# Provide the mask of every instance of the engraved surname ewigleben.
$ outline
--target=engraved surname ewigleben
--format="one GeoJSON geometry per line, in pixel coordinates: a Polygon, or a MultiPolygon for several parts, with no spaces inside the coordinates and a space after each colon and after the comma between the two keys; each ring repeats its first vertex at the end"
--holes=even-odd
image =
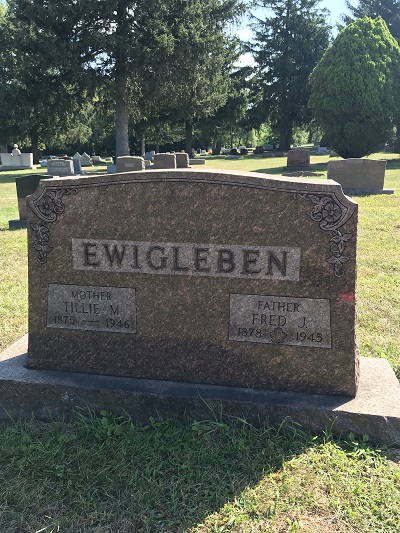
{"type": "Polygon", "coordinates": [[[112,332],[119,333],[136,333],[136,315],[135,288],[124,288],[92,286],[49,284],[48,291],[48,302],[47,327],[54,328],[112,332]]]}
{"type": "Polygon", "coordinates": [[[300,263],[300,249],[288,247],[275,247],[240,245],[150,242],[105,240],[95,239],[72,239],[73,269],[79,270],[126,272],[149,274],[183,275],[196,276],[225,277],[248,279],[273,279],[293,281],[299,281],[300,263]]]}
{"type": "Polygon", "coordinates": [[[331,348],[331,336],[330,303],[327,299],[298,298],[258,295],[230,294],[230,305],[229,340],[270,344],[293,345],[321,348],[331,348]]]}

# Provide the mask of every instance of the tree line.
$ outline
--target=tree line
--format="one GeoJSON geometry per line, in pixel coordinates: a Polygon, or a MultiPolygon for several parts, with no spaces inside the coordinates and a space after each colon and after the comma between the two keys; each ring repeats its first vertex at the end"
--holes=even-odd
{"type": "Polygon", "coordinates": [[[320,0],[258,0],[256,11],[242,0],[8,0],[0,8],[0,144],[18,142],[31,147],[36,163],[41,147],[70,147],[88,146],[92,152],[105,150],[114,155],[129,155],[144,140],[155,147],[184,138],[184,149],[191,154],[195,134],[196,142],[219,151],[221,145],[269,140],[285,151],[290,147],[295,132],[306,133],[308,141],[323,133],[345,157],[371,150],[371,145],[388,140],[400,122],[400,113],[397,108],[399,79],[400,0],[359,0],[356,7],[346,0],[351,16],[343,16],[340,34],[333,41],[328,10],[320,8],[320,0]],[[247,11],[255,36],[250,43],[241,43],[231,28],[247,11]],[[256,61],[254,66],[239,67],[237,62],[243,52],[250,52],[256,61]],[[370,128],[370,138],[365,145],[356,142],[357,132],[370,128]],[[343,125],[355,120],[356,125],[348,135],[343,125]],[[354,92],[347,94],[346,86],[352,85],[354,92]]]}

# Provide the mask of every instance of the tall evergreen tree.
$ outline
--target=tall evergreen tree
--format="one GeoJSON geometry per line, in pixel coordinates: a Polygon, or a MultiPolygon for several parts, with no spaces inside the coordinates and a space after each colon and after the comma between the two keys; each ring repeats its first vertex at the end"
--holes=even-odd
{"type": "Polygon", "coordinates": [[[56,135],[64,134],[73,129],[75,134],[82,136],[85,128],[79,127],[86,101],[90,93],[88,85],[82,83],[81,73],[77,67],[73,70],[69,48],[62,42],[55,43],[39,34],[37,27],[30,23],[26,24],[16,18],[11,7],[5,13],[0,22],[0,99],[2,103],[0,110],[0,137],[3,142],[10,142],[17,139],[31,145],[34,156],[34,162],[38,163],[39,142],[51,142],[56,135]]]}
{"type": "Polygon", "coordinates": [[[279,133],[279,145],[281,150],[289,149],[292,137],[292,132],[295,125],[303,125],[309,121],[310,113],[307,106],[309,98],[308,77],[328,46],[330,39],[330,27],[327,22],[327,10],[318,8],[319,0],[262,0],[257,4],[266,10],[266,18],[257,18],[254,24],[255,34],[255,45],[251,47],[260,71],[260,77],[263,81],[264,101],[264,107],[269,116],[270,123],[279,133]]]}
{"type": "Polygon", "coordinates": [[[400,0],[358,0],[358,5],[354,6],[350,0],[346,0],[346,8],[350,11],[351,15],[342,14],[341,18],[346,26],[355,20],[367,16],[371,18],[376,18],[380,16],[386,23],[391,33],[400,44],[400,0]]]}
{"type": "Polygon", "coordinates": [[[230,37],[226,31],[228,23],[241,14],[244,6],[242,0],[169,0],[169,7],[166,19],[165,33],[172,47],[167,59],[158,68],[158,82],[161,88],[158,92],[162,99],[160,103],[164,117],[171,122],[185,126],[185,150],[191,155],[193,127],[199,120],[203,120],[211,116],[227,102],[230,89],[230,74],[233,63],[239,52],[237,39],[230,37]]]}
{"type": "Polygon", "coordinates": [[[234,136],[237,136],[238,132],[245,129],[252,130],[250,125],[247,129],[246,118],[246,114],[251,102],[249,97],[250,93],[251,77],[252,69],[249,67],[244,67],[233,70],[230,76],[229,92],[225,104],[218,109],[214,115],[200,122],[200,128],[202,136],[206,146],[211,146],[219,154],[222,144],[222,140],[232,148],[234,136]]]}
{"type": "Polygon", "coordinates": [[[140,85],[141,75],[153,50],[162,50],[163,28],[158,22],[167,9],[162,0],[149,0],[138,2],[131,0],[107,0],[100,2],[96,0],[44,0],[10,0],[11,9],[20,27],[36,35],[41,47],[46,49],[46,54],[36,50],[31,51],[42,61],[52,63],[62,50],[64,54],[61,63],[69,74],[69,78],[72,83],[78,78],[87,82],[94,79],[96,84],[104,82],[104,86],[110,87],[109,80],[113,81],[116,134],[116,155],[129,155],[128,129],[129,101],[140,97],[140,85]]]}
{"type": "MultiPolygon", "coordinates": [[[[223,66],[219,46],[225,38],[224,25],[233,17],[240,0],[105,0],[101,2],[97,0],[10,0],[16,18],[28,28],[34,26],[47,44],[48,57],[59,48],[68,50],[64,62],[71,66],[71,77],[75,73],[96,74],[96,82],[113,80],[116,124],[116,156],[129,154],[129,116],[138,122],[151,106],[143,104],[144,98],[158,104],[181,99],[178,110],[189,124],[201,106],[204,112],[211,112],[216,106],[213,89],[223,85],[223,79],[218,75],[223,66]],[[211,56],[215,50],[214,64],[211,56]]],[[[174,115],[178,115],[175,106],[174,115]]]]}
{"type": "Polygon", "coordinates": [[[344,158],[365,156],[373,152],[379,144],[387,142],[393,134],[393,120],[400,115],[400,47],[389,31],[382,18],[372,19],[365,17],[350,24],[339,33],[332,45],[328,49],[310,76],[312,92],[310,104],[317,122],[321,127],[335,150],[344,158]]]}

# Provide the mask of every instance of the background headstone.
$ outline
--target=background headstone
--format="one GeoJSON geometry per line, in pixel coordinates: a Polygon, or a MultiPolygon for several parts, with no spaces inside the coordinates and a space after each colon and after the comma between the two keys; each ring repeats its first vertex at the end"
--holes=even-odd
{"type": "Polygon", "coordinates": [[[82,174],[81,157],[81,156],[78,152],[73,156],[72,161],[73,159],[73,165],[75,174],[79,175],[82,174]]]}
{"type": "Polygon", "coordinates": [[[51,179],[53,176],[46,174],[28,174],[23,176],[15,178],[17,197],[18,200],[19,220],[9,220],[9,229],[21,229],[27,227],[27,210],[26,197],[34,193],[41,179],[51,179]]]}
{"type": "Polygon", "coordinates": [[[168,169],[175,168],[177,167],[176,162],[176,154],[158,153],[156,155],[155,153],[153,160],[154,168],[157,169],[168,169]]]}
{"type": "Polygon", "coordinates": [[[176,164],[177,168],[188,168],[189,166],[189,157],[187,153],[177,153],[175,154],[176,160],[176,164]]]}
{"type": "Polygon", "coordinates": [[[154,158],[155,152],[153,151],[149,151],[144,154],[144,160],[147,161],[153,161],[153,156],[154,158]]]}
{"type": "Polygon", "coordinates": [[[275,145],[271,144],[267,144],[263,146],[263,150],[266,151],[273,151],[275,149],[275,145]]]}
{"type": "Polygon", "coordinates": [[[73,161],[70,159],[49,159],[47,167],[47,173],[56,176],[71,176],[75,174],[74,170],[73,161]]]}
{"type": "Polygon", "coordinates": [[[118,173],[122,172],[141,171],[145,169],[145,166],[143,157],[133,156],[125,156],[121,157],[116,157],[116,172],[118,173]]]}
{"type": "Polygon", "coordinates": [[[287,164],[287,168],[310,168],[310,153],[308,149],[302,148],[298,148],[296,149],[288,151],[287,164]]]}
{"type": "Polygon", "coordinates": [[[11,167],[12,165],[12,158],[13,158],[12,154],[8,153],[1,153],[1,158],[2,166],[5,167],[11,167]]]}
{"type": "Polygon", "coordinates": [[[394,191],[390,189],[384,189],[384,183],[386,164],[386,160],[379,160],[352,158],[342,160],[332,161],[328,161],[328,178],[333,180],[339,183],[345,191],[349,191],[371,193],[393,193],[394,191]]]}
{"type": "Polygon", "coordinates": [[[89,155],[85,152],[84,152],[81,157],[81,163],[82,167],[88,166],[92,166],[93,164],[89,155]]]}
{"type": "Polygon", "coordinates": [[[11,169],[25,169],[34,168],[33,161],[33,153],[21,153],[17,147],[13,149],[14,154],[5,153],[1,153],[0,155],[2,167],[4,169],[10,168],[11,169]]]}

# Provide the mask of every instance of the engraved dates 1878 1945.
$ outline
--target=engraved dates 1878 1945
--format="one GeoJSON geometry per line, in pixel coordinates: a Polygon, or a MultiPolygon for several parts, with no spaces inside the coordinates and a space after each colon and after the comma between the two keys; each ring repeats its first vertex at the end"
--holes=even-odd
{"type": "Polygon", "coordinates": [[[233,341],[305,346],[319,348],[331,348],[330,304],[329,300],[323,299],[299,298],[291,298],[275,296],[238,294],[230,294],[230,312],[229,339],[233,341]]]}

